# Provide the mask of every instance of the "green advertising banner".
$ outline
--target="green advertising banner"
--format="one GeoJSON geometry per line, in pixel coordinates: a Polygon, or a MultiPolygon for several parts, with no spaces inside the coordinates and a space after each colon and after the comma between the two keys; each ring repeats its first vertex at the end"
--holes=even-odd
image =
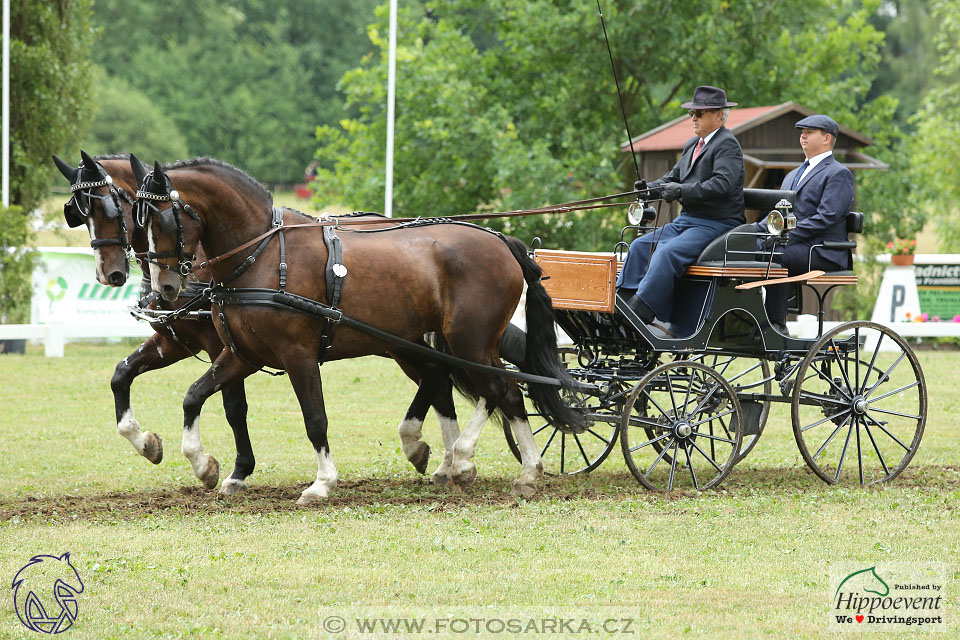
{"type": "Polygon", "coordinates": [[[914,270],[921,312],[926,313],[931,317],[938,316],[944,320],[949,320],[960,314],[960,264],[916,264],[914,270]]]}

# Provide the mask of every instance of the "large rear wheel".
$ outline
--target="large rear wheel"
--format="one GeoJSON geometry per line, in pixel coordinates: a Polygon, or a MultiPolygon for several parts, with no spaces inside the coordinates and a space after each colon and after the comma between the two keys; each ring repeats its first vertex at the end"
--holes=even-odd
{"type": "Polygon", "coordinates": [[[891,480],[901,473],[916,453],[924,430],[927,411],[927,389],[921,368],[914,352],[903,338],[888,328],[872,322],[850,322],[839,326],[828,332],[817,342],[799,366],[792,396],[792,421],[795,438],[802,456],[812,471],[827,483],[854,483],[865,485],[891,480]]]}

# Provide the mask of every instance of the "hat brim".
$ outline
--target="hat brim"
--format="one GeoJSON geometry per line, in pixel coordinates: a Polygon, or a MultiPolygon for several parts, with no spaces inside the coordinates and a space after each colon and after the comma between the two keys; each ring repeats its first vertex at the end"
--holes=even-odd
{"type": "Polygon", "coordinates": [[[727,102],[721,105],[717,105],[713,104],[711,105],[693,102],[688,102],[681,105],[681,109],[704,109],[704,110],[725,108],[738,106],[738,103],[727,102]]]}

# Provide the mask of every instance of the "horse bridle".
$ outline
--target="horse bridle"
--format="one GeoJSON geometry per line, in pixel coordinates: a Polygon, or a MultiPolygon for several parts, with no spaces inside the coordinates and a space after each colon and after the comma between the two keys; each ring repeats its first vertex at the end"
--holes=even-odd
{"type": "Polygon", "coordinates": [[[176,271],[181,277],[186,277],[193,272],[193,262],[197,256],[185,252],[184,229],[182,223],[182,212],[187,214],[202,224],[201,218],[189,205],[181,200],[178,191],[172,188],[168,178],[164,176],[166,184],[165,193],[159,193],[149,190],[147,185],[156,185],[151,171],[143,180],[136,194],[137,199],[134,208],[134,219],[137,226],[145,229],[150,216],[154,214],[161,233],[169,234],[176,230],[177,234],[177,251],[157,252],[148,252],[138,255],[145,262],[156,265],[162,269],[176,271]],[[176,268],[158,261],[167,258],[177,258],[178,264],[176,268]],[[171,207],[162,210],[155,204],[161,202],[171,202],[171,207]]]}
{"type": "MultiPolygon", "coordinates": [[[[130,206],[135,206],[135,202],[122,188],[115,184],[113,179],[100,164],[96,162],[95,167],[100,175],[100,180],[85,181],[81,180],[71,184],[72,197],[67,204],[67,208],[72,204],[76,211],[65,211],[66,221],[71,228],[84,224],[83,220],[90,217],[94,200],[100,200],[105,216],[109,219],[118,219],[118,238],[91,239],[90,246],[95,249],[106,246],[118,245],[129,257],[133,257],[133,248],[129,241],[126,225],[120,206],[121,196],[130,206]],[[92,189],[108,186],[108,193],[100,195],[92,193],[92,189]]],[[[82,162],[78,167],[77,177],[82,179],[85,168],[82,162]]]]}

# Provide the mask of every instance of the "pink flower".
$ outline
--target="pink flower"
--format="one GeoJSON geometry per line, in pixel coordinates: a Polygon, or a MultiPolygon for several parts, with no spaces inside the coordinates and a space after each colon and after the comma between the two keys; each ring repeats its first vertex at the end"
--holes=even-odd
{"type": "Polygon", "coordinates": [[[927,313],[922,313],[921,316],[921,321],[926,322],[929,320],[929,314],[927,313]]]}
{"type": "Polygon", "coordinates": [[[957,315],[952,318],[952,322],[956,323],[960,323],[960,314],[957,315]]]}
{"type": "Polygon", "coordinates": [[[941,320],[940,316],[938,315],[934,315],[932,319],[933,322],[940,322],[941,320]]]}

